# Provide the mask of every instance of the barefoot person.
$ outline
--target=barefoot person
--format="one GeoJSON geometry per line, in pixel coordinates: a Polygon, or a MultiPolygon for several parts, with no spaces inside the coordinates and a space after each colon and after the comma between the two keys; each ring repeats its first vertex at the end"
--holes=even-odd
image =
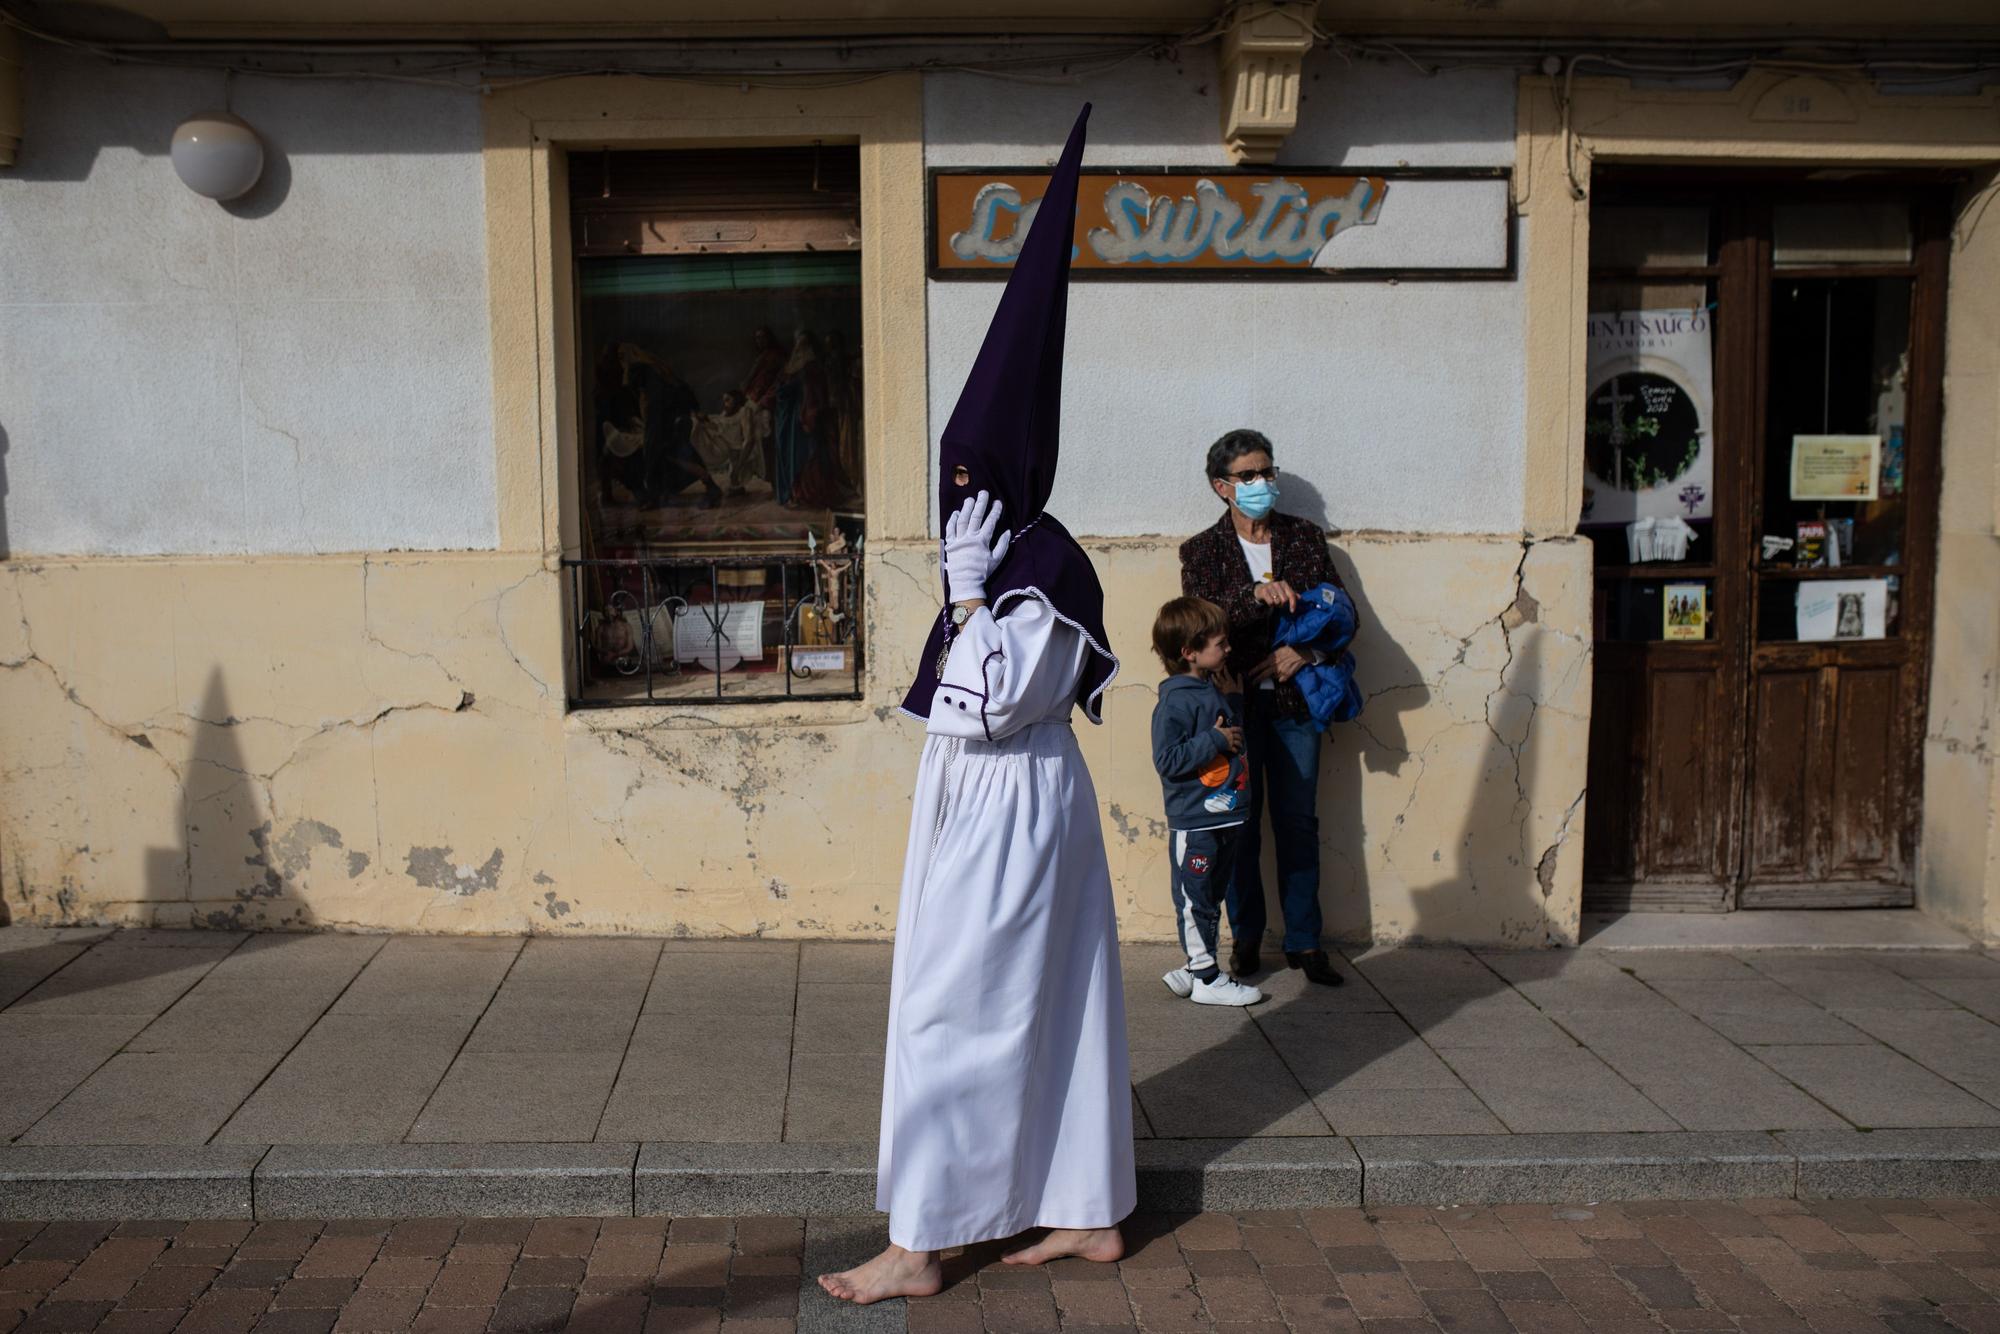
{"type": "Polygon", "coordinates": [[[1038,1229],[1051,1230],[1005,1258],[1029,1265],[1071,1255],[1107,1262],[1123,1254],[1117,1225],[1135,1205],[1129,1068],[1113,899],[1094,790],[1070,723],[1074,708],[1099,723],[1101,695],[1118,669],[1102,625],[1103,594],[1087,555],[1044,507],[1055,475],[1066,286],[1086,107],[1070,136],[940,446],[940,494],[947,601],[923,650],[903,711],[926,722],[895,942],[878,1169],[878,1208],[888,1211],[890,1247],[858,1268],[819,1279],[829,1294],[862,1304],[941,1289],[940,1250],[1038,1229]]]}

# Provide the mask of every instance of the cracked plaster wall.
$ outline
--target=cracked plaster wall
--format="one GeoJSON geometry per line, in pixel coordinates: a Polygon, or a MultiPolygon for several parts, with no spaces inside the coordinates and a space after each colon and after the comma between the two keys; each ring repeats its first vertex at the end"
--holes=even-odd
{"type": "MultiPolygon", "coordinates": [[[[415,930],[885,936],[892,929],[919,733],[893,713],[935,595],[930,543],[878,548],[869,579],[874,668],[867,700],[787,709],[562,712],[559,582],[534,556],[462,555],[231,561],[12,562],[0,568],[0,889],[15,920],[415,930]]],[[[1327,749],[1321,811],[1329,929],[1345,936],[1539,944],[1576,938],[1588,678],[1588,550],[1573,541],[1362,536],[1340,545],[1368,619],[1358,650],[1368,710],[1327,749]]],[[[1144,653],[1151,609],[1178,588],[1171,540],[1092,542],[1108,590],[1110,634],[1126,665],[1110,692],[1105,727],[1078,727],[1097,784],[1124,935],[1169,939],[1159,792],[1146,740],[1157,672],[1144,653]]]]}

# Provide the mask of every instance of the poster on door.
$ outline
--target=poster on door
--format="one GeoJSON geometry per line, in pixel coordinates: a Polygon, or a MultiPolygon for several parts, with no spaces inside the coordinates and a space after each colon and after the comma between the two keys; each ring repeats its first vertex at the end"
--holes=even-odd
{"type": "Polygon", "coordinates": [[[1698,308],[1595,312],[1588,316],[1585,469],[1581,522],[1593,525],[1629,524],[1642,519],[1695,521],[1713,516],[1713,415],[1710,311],[1698,308]]]}

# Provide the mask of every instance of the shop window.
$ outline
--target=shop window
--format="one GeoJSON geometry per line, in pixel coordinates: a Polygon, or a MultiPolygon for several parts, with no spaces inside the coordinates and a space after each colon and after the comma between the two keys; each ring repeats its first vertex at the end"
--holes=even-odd
{"type": "Polygon", "coordinates": [[[862,661],[860,562],[864,528],[860,238],[856,150],[815,147],[731,151],[575,153],[569,159],[575,267],[581,558],[569,561],[578,706],[858,696],[862,661]]]}

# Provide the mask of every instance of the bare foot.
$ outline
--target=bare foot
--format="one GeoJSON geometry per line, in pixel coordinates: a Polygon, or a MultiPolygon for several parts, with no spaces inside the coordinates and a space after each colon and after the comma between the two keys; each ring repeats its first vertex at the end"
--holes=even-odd
{"type": "Polygon", "coordinates": [[[836,1274],[821,1275],[818,1280],[824,1290],[836,1298],[864,1305],[899,1296],[910,1297],[931,1296],[942,1290],[943,1280],[938,1253],[909,1251],[892,1244],[875,1258],[851,1270],[836,1274]]]}
{"type": "Polygon", "coordinates": [[[1060,1258],[1075,1257],[1095,1262],[1108,1263],[1118,1261],[1124,1254],[1122,1235],[1116,1227],[1097,1229],[1051,1229],[1038,1243],[1010,1253],[1003,1257],[1006,1263],[1018,1265],[1041,1265],[1060,1258]]]}

